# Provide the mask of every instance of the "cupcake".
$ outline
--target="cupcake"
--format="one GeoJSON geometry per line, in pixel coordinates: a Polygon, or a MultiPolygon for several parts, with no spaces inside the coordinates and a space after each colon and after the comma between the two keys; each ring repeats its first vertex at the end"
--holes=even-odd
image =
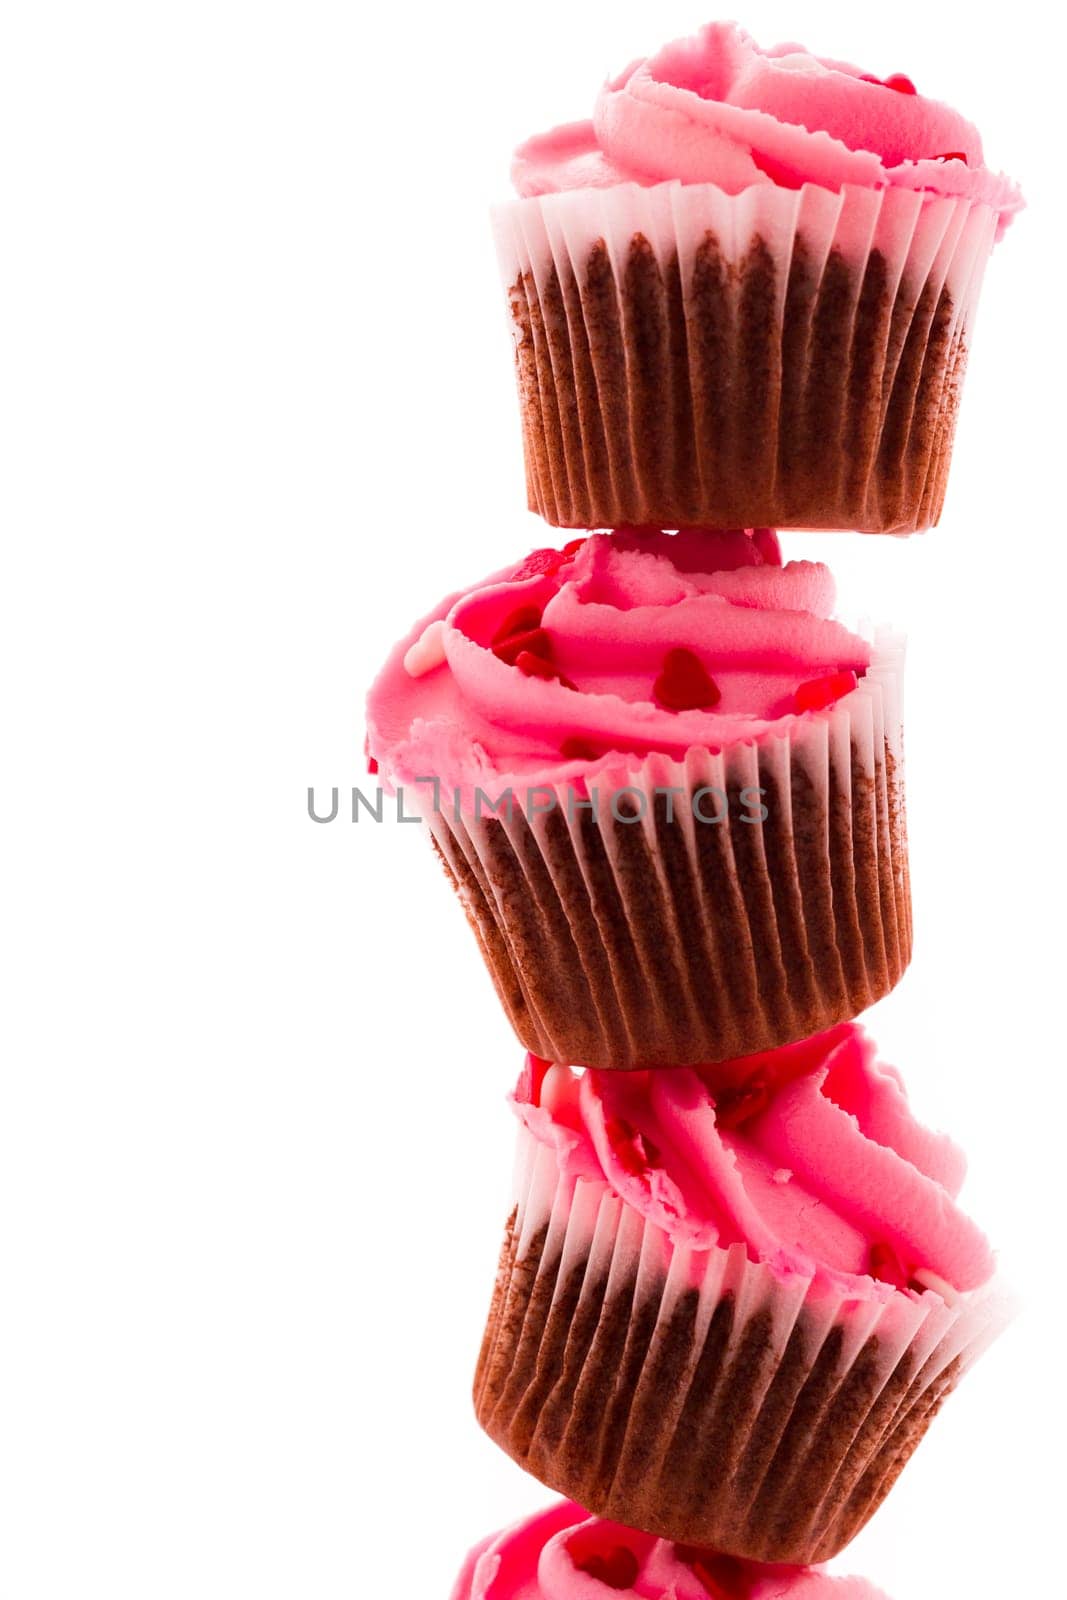
{"type": "Polygon", "coordinates": [[[543,551],[443,603],[396,648],[369,695],[368,752],[409,815],[419,808],[474,930],[503,1004],[522,1044],[543,1058],[604,1068],[632,1069],[722,1060],[791,1042],[854,1016],[893,988],[911,955],[911,923],[905,839],[899,703],[900,645],[888,637],[871,643],[833,619],[834,585],[825,565],[781,560],[776,537],[769,531],[617,531],[543,551]]]}
{"type": "Polygon", "coordinates": [[[846,1024],[800,1044],[719,1067],[631,1074],[583,1073],[530,1058],[514,1099],[520,1123],[516,1193],[474,1387],[477,1416],[486,1432],[526,1470],[594,1513],[663,1538],[761,1562],[810,1564],[833,1557],[862,1527],[888,1492],[944,1399],[1004,1321],[989,1244],[956,1204],[965,1161],[950,1141],[915,1122],[897,1073],[876,1063],[874,1048],[856,1025],[846,1024]]]}
{"type": "Polygon", "coordinates": [[[710,1550],[675,1544],[593,1517],[566,1500],[485,1540],[470,1553],[452,1592],[451,1600],[607,1600],[612,1593],[641,1600],[887,1600],[883,1593],[861,1578],[837,1578],[817,1568],[764,1566],[741,1561],[710,1550]]]}
{"type": "Polygon", "coordinates": [[[529,507],[563,527],[767,525],[912,533],[940,517],[978,292],[990,247],[1022,203],[1016,186],[986,167],[976,127],[896,73],[884,80],[788,44],[764,52],[734,24],[716,23],[630,66],[600,91],[592,118],[530,139],[516,153],[512,174],[520,199],[495,210],[494,225],[515,340],[529,507]]]}

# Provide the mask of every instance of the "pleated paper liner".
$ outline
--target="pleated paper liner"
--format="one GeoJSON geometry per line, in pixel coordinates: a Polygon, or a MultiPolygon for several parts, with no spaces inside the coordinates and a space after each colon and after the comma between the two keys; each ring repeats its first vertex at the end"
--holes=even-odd
{"type": "Polygon", "coordinates": [[[859,1531],[887,1494],[949,1391],[1007,1321],[1010,1308],[993,1287],[947,1300],[933,1290],[866,1305],[750,1262],[742,1245],[702,1252],[673,1247],[665,1233],[622,1202],[604,1182],[561,1177],[554,1152],[524,1130],[520,1133],[517,1202],[509,1227],[475,1382],[474,1400],[480,1425],[522,1467],[590,1512],[658,1536],[764,1562],[809,1564],[831,1558],[859,1531]]]}
{"type": "Polygon", "coordinates": [[[888,636],[878,641],[872,666],[854,691],[824,711],[808,713],[793,730],[717,754],[695,748],[681,761],[653,754],[634,766],[623,757],[585,786],[563,782],[551,787],[553,808],[533,815],[517,787],[511,814],[474,816],[445,806],[426,815],[438,850],[463,903],[507,1014],[524,1047],[549,1060],[611,1069],[675,1066],[728,1059],[783,1045],[854,1017],[894,988],[910,958],[912,935],[905,832],[899,694],[902,645],[888,636]],[[751,803],[761,789],[763,821],[751,803]]]}
{"type": "Polygon", "coordinates": [[[514,332],[529,506],[557,527],[762,526],[908,533],[935,524],[942,508],[974,310],[997,222],[989,206],[897,189],[754,186],[733,197],[710,185],[661,184],[559,193],[506,204],[494,212],[494,227],[514,332]]]}

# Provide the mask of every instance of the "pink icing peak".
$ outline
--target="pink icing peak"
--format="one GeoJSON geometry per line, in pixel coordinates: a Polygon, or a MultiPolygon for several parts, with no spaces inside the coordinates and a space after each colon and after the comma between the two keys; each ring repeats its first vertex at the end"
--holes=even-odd
{"type": "Polygon", "coordinates": [[[865,674],[871,662],[870,645],[832,618],[835,585],[826,566],[806,561],[784,564],[772,530],[686,530],[622,529],[574,541],[562,551],[543,550],[442,605],[398,647],[371,692],[368,708],[368,747],[389,783],[411,783],[426,773],[465,789],[492,783],[563,781],[606,760],[659,752],[677,758],[693,747],[718,750],[737,742],[757,739],[792,717],[823,714],[839,693],[811,702],[798,701],[798,691],[833,679],[845,693],[865,674]]]}
{"type": "Polygon", "coordinates": [[[750,1258],[869,1299],[892,1289],[923,1293],[925,1273],[961,1292],[977,1288],[993,1275],[989,1243],[955,1203],[966,1170],[962,1152],[945,1136],[926,1129],[913,1118],[898,1073],[877,1062],[874,1045],[856,1024],[844,1024],[796,1045],[708,1068],[619,1073],[538,1067],[525,1073],[514,1100],[521,1119],[537,1139],[554,1147],[561,1170],[574,1177],[603,1182],[679,1245],[698,1251],[744,1243],[750,1258]]]}
{"type": "Polygon", "coordinates": [[[613,1600],[746,1600],[885,1600],[885,1596],[862,1579],[832,1577],[821,1567],[765,1566],[662,1540],[587,1514],[572,1502],[562,1501],[485,1540],[471,1552],[453,1590],[451,1600],[613,1600]]]}
{"type": "Polygon", "coordinates": [[[709,23],[694,37],[672,42],[648,59],[636,61],[601,90],[591,122],[570,124],[526,141],[517,151],[512,173],[519,193],[525,196],[632,181],[644,185],[675,179],[687,183],[713,183],[730,194],[762,182],[795,188],[811,182],[836,191],[846,184],[877,188],[894,186],[983,201],[998,210],[1002,227],[1023,204],[1016,185],[986,168],[978,129],[949,107],[918,92],[902,72],[882,79],[849,64],[813,56],[800,45],[783,44],[764,51],[735,23],[709,23]]]}

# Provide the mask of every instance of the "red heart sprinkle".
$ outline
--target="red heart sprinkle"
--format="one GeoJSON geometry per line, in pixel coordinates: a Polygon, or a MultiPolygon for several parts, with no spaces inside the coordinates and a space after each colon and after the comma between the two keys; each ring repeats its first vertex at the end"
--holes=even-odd
{"type": "Polygon", "coordinates": [[[492,652],[497,658],[510,665],[514,665],[520,653],[528,652],[547,661],[551,659],[552,645],[550,637],[544,629],[535,628],[517,633],[492,646],[492,652]]]}
{"type": "Polygon", "coordinates": [[[513,664],[525,675],[538,678],[546,681],[557,680],[563,687],[573,690],[577,688],[573,682],[561,674],[551,662],[526,650],[521,650],[513,664]]]}
{"type": "Polygon", "coordinates": [[[539,1105],[543,1080],[553,1063],[530,1052],[526,1058],[516,1091],[516,1099],[519,1104],[539,1105]]]}
{"type": "Polygon", "coordinates": [[[653,685],[653,696],[666,708],[675,711],[713,708],[721,699],[721,693],[697,656],[684,647],[677,647],[667,651],[662,668],[653,685]]]}
{"type": "Polygon", "coordinates": [[[538,628],[541,622],[542,607],[532,602],[521,606],[507,616],[492,636],[491,645],[495,646],[521,633],[538,628]]]}
{"type": "Polygon", "coordinates": [[[537,576],[554,575],[562,564],[564,559],[560,551],[545,548],[534,551],[512,571],[511,581],[517,581],[537,576]]]}
{"type": "Polygon", "coordinates": [[[858,681],[855,672],[846,669],[800,684],[794,694],[795,709],[797,713],[819,710],[831,705],[856,688],[858,681]]]}
{"type": "Polygon", "coordinates": [[[780,544],[776,530],[765,528],[756,528],[751,531],[751,540],[765,564],[779,566],[783,564],[780,544]]]}
{"type": "Polygon", "coordinates": [[[535,550],[512,571],[510,581],[517,581],[539,575],[550,576],[555,575],[561,567],[567,564],[584,544],[588,536],[584,536],[571,541],[561,550],[546,548],[535,550]]]}
{"type": "Polygon", "coordinates": [[[902,1265],[893,1247],[886,1242],[874,1242],[870,1248],[868,1266],[868,1275],[899,1289],[907,1289],[909,1282],[909,1275],[902,1265]]]}
{"type": "Polygon", "coordinates": [[[958,160],[968,165],[965,152],[958,151],[954,151],[936,155],[930,159],[945,161],[958,160]]]}
{"type": "Polygon", "coordinates": [[[684,1545],[675,1545],[675,1555],[689,1567],[704,1585],[713,1600],[743,1600],[750,1592],[750,1586],[745,1565],[738,1559],[712,1551],[684,1545]]]}
{"type": "Polygon", "coordinates": [[[586,1573],[613,1590],[624,1590],[632,1588],[639,1574],[640,1564],[634,1552],[625,1546],[618,1546],[604,1552],[592,1552],[585,1556],[574,1558],[574,1565],[578,1570],[586,1573]]]}
{"type": "Polygon", "coordinates": [[[875,85],[888,88],[907,95],[916,95],[917,91],[912,81],[905,74],[895,73],[884,79],[868,74],[860,74],[861,81],[875,85]]]}
{"type": "Polygon", "coordinates": [[[375,757],[368,756],[367,761],[367,770],[370,775],[376,775],[379,771],[379,764],[375,757]]]}
{"type": "Polygon", "coordinates": [[[596,761],[602,753],[589,740],[569,736],[561,743],[561,756],[567,760],[596,761]]]}
{"type": "Polygon", "coordinates": [[[643,1177],[649,1172],[658,1154],[652,1143],[635,1128],[621,1118],[608,1118],[604,1126],[613,1151],[624,1170],[634,1176],[643,1177]]]}
{"type": "Polygon", "coordinates": [[[803,174],[794,167],[752,148],[751,158],[758,169],[771,179],[777,187],[797,190],[803,187],[806,180],[803,174]]]}
{"type": "Polygon", "coordinates": [[[772,1098],[770,1086],[758,1079],[738,1088],[725,1091],[715,1097],[715,1123],[720,1129],[735,1130],[761,1113],[769,1104],[772,1098]]]}

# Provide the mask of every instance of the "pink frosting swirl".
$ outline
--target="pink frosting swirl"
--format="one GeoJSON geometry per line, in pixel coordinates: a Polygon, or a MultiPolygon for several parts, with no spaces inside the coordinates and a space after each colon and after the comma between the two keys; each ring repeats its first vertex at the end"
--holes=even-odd
{"type": "Polygon", "coordinates": [[[659,1539],[589,1515],[571,1502],[563,1501],[485,1540],[470,1553],[453,1590],[451,1600],[608,1600],[612,1596],[637,1600],[885,1600],[884,1594],[860,1578],[834,1578],[820,1568],[767,1567],[659,1539]]]}
{"type": "Polygon", "coordinates": [[[801,1274],[838,1291],[882,1298],[934,1288],[947,1299],[985,1284],[993,1273],[993,1257],[985,1237],[955,1204],[966,1168],[962,1153],[946,1136],[926,1130],[913,1118],[898,1073],[875,1060],[875,1047],[856,1024],[844,1024],[801,1043],[713,1068],[624,1073],[571,1070],[530,1059],[514,1099],[518,1115],[534,1137],[555,1149],[561,1172],[603,1182],[678,1244],[697,1251],[743,1243],[751,1260],[769,1265],[783,1277],[801,1274]]]}
{"type": "Polygon", "coordinates": [[[809,182],[837,191],[845,184],[877,188],[893,186],[986,202],[998,212],[1002,228],[1023,203],[1016,184],[985,166],[978,129],[948,106],[918,94],[902,73],[883,81],[846,63],[815,57],[797,44],[782,44],[764,52],[734,23],[710,23],[693,38],[672,42],[653,57],[637,61],[601,89],[592,121],[566,125],[530,139],[516,151],[512,178],[523,197],[630,181],[645,185],[671,180],[714,184],[731,194],[763,182],[796,189],[809,182]]]}
{"type": "Polygon", "coordinates": [[[870,664],[870,646],[830,616],[834,601],[833,577],[821,563],[796,562],[783,566],[774,533],[624,530],[574,541],[564,552],[544,550],[440,607],[399,647],[372,689],[368,706],[368,749],[390,781],[410,783],[418,774],[435,773],[459,784],[516,776],[565,778],[618,753],[682,755],[690,747],[721,749],[825,708],[853,688],[870,664]]]}

